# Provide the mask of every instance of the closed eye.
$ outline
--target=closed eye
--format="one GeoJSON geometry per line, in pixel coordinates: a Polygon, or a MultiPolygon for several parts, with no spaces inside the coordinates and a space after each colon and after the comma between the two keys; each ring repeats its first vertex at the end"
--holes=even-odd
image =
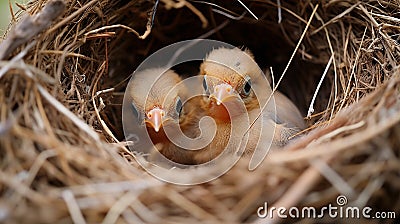
{"type": "Polygon", "coordinates": [[[203,87],[205,91],[205,92],[208,96],[209,93],[209,90],[207,82],[207,75],[204,75],[203,78],[203,87]]]}
{"type": "Polygon", "coordinates": [[[179,96],[178,97],[176,101],[176,105],[175,108],[178,115],[180,115],[182,110],[182,105],[183,107],[182,102],[179,96]]]}

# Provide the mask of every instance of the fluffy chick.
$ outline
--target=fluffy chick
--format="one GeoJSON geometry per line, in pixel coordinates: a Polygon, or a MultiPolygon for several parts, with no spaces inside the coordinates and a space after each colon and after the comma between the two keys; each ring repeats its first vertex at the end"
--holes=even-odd
{"type": "MultiPolygon", "coordinates": [[[[179,133],[179,126],[186,135],[193,136],[192,132],[192,118],[196,113],[194,109],[195,107],[184,105],[181,97],[185,95],[186,91],[182,86],[178,84],[182,81],[179,75],[173,71],[162,68],[151,68],[135,73],[128,87],[129,95],[131,96],[132,110],[140,125],[145,125],[150,138],[157,150],[167,158],[177,163],[184,164],[193,164],[191,152],[181,148],[172,143],[169,138],[174,138],[174,135],[179,133]],[[170,126],[175,130],[172,134],[167,136],[164,129],[170,126]]],[[[154,151],[151,155],[155,155],[154,151]]]]}
{"type": "MultiPolygon", "coordinates": [[[[248,154],[252,152],[258,147],[268,147],[271,143],[273,148],[277,148],[287,144],[289,137],[305,127],[303,118],[295,105],[285,96],[279,92],[274,93],[276,112],[273,102],[270,101],[262,112],[260,119],[256,119],[261,111],[261,107],[265,104],[272,91],[268,82],[265,78],[261,70],[255,61],[251,52],[247,50],[243,51],[237,48],[230,49],[226,48],[219,48],[210,52],[200,67],[200,75],[204,76],[203,85],[205,92],[209,97],[203,103],[203,107],[207,112],[208,115],[214,118],[217,124],[217,134],[213,142],[206,148],[196,154],[194,158],[197,163],[203,163],[212,159],[223,151],[230,137],[242,139],[238,136],[232,136],[231,126],[236,118],[248,114],[250,124],[255,122],[250,130],[247,144],[244,152],[248,154]],[[238,105],[244,102],[245,110],[240,110],[238,105]]],[[[243,126],[239,124],[239,127],[234,127],[235,130],[247,130],[249,126],[243,126]]],[[[240,140],[232,139],[239,144],[240,140]]],[[[256,154],[256,156],[260,156],[260,153],[256,154]]]]}

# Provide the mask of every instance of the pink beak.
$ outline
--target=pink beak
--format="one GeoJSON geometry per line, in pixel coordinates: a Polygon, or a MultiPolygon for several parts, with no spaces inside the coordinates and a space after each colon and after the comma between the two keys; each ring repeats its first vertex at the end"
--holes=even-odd
{"type": "Polygon", "coordinates": [[[149,111],[146,115],[147,117],[145,121],[147,123],[154,128],[155,132],[158,132],[160,129],[162,125],[163,118],[165,115],[165,111],[161,109],[158,107],[155,108],[149,111]]]}
{"type": "Polygon", "coordinates": [[[214,87],[214,91],[210,96],[210,98],[214,98],[216,101],[217,105],[219,105],[224,102],[233,97],[236,97],[236,95],[234,91],[232,86],[228,84],[224,83],[217,85],[214,87]]]}

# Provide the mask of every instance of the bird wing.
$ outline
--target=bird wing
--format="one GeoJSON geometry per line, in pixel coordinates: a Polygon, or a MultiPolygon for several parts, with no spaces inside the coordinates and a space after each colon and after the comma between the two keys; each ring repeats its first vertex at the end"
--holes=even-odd
{"type": "MultiPolygon", "coordinates": [[[[258,167],[267,155],[271,147],[276,147],[275,143],[277,138],[276,131],[277,124],[272,118],[273,116],[270,111],[266,110],[262,114],[254,124],[249,133],[249,137],[248,144],[246,148],[246,154],[252,153],[251,159],[249,163],[249,170],[253,170],[258,167]]],[[[254,111],[249,112],[249,118],[256,117],[259,112],[256,110],[252,110],[254,111]]]]}
{"type": "Polygon", "coordinates": [[[277,120],[275,121],[279,124],[284,124],[285,127],[290,128],[294,128],[299,129],[301,130],[305,128],[305,123],[303,117],[298,109],[289,98],[288,98],[280,92],[276,91],[274,94],[275,101],[276,107],[277,120]]]}
{"type": "MultiPolygon", "coordinates": [[[[249,170],[253,170],[258,167],[267,155],[269,151],[283,147],[288,143],[291,137],[305,127],[303,119],[297,107],[285,96],[279,92],[275,92],[274,97],[275,97],[276,111],[272,110],[272,106],[267,106],[267,109],[262,112],[262,116],[256,121],[249,136],[249,143],[248,148],[254,149],[254,151],[251,150],[246,153],[253,153],[249,165],[249,170]]],[[[259,112],[256,110],[249,112],[249,117],[255,117],[259,112]]]]}

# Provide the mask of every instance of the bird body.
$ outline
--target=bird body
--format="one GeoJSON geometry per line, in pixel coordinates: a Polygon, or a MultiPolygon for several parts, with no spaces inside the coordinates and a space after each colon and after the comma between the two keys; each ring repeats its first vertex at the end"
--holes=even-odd
{"type": "MultiPolygon", "coordinates": [[[[304,128],[304,122],[300,113],[295,105],[285,96],[279,92],[275,92],[271,98],[272,91],[269,84],[261,70],[255,61],[251,52],[247,50],[243,51],[237,48],[230,49],[226,48],[219,48],[210,52],[200,67],[200,75],[204,76],[203,84],[205,92],[209,97],[203,102],[202,106],[208,116],[214,118],[217,125],[217,133],[213,142],[205,148],[195,154],[193,159],[198,163],[203,163],[211,160],[223,151],[231,137],[238,146],[243,139],[247,139],[242,136],[248,134],[247,144],[244,150],[244,154],[251,154],[257,149],[272,147],[273,148],[278,148],[284,145],[289,141],[289,137],[304,128]]],[[[261,155],[259,151],[255,154],[261,155]]]]}
{"type": "MultiPolygon", "coordinates": [[[[273,92],[264,74],[255,61],[250,51],[237,49],[219,48],[210,52],[200,67],[200,77],[202,81],[205,95],[189,98],[189,90],[194,91],[195,87],[185,87],[179,84],[182,80],[174,71],[162,68],[146,69],[135,74],[128,88],[132,100],[133,112],[141,125],[145,126],[151,140],[159,152],[172,161],[182,164],[201,164],[212,160],[227,150],[228,156],[234,153],[249,155],[253,154],[253,158],[263,159],[270,146],[274,149],[280,148],[289,142],[290,137],[305,127],[303,119],[298,109],[288,98],[278,91],[273,92]],[[206,122],[201,126],[203,116],[208,116],[214,119],[214,123],[206,122]],[[208,142],[204,146],[198,147],[199,143],[208,142]],[[181,99],[189,99],[183,104],[181,99]],[[191,147],[199,150],[187,150],[191,147]]],[[[193,84],[198,86],[198,80],[193,84]]]]}
{"type": "MultiPolygon", "coordinates": [[[[157,150],[165,157],[177,163],[186,164],[193,164],[190,153],[190,151],[183,149],[171,142],[170,138],[179,138],[179,134],[183,133],[189,136],[194,136],[197,134],[191,130],[196,130],[195,123],[191,122],[191,117],[197,114],[194,107],[189,104],[183,105],[182,99],[186,93],[184,86],[178,84],[182,81],[178,74],[173,71],[162,68],[151,68],[135,73],[128,87],[129,94],[131,98],[133,112],[137,119],[139,125],[144,126],[152,143],[147,145],[154,145],[157,150]],[[167,136],[166,129],[167,127],[174,129],[174,131],[169,131],[167,136]]],[[[156,153],[151,150],[150,155],[157,159],[156,153]]]]}

